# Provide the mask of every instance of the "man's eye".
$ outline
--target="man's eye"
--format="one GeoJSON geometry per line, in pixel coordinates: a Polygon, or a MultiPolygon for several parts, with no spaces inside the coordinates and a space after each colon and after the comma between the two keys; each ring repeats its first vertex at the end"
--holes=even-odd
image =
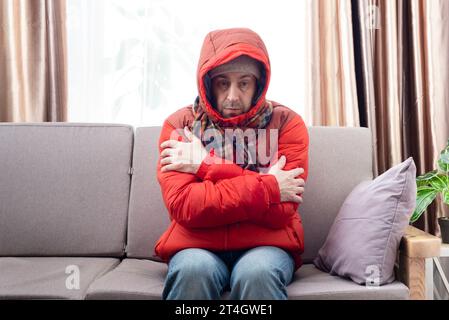
{"type": "Polygon", "coordinates": [[[246,88],[248,86],[248,82],[246,81],[242,82],[240,84],[241,89],[242,88],[246,88]]]}
{"type": "Polygon", "coordinates": [[[225,88],[229,85],[228,84],[226,81],[221,81],[218,83],[220,87],[225,88]]]}

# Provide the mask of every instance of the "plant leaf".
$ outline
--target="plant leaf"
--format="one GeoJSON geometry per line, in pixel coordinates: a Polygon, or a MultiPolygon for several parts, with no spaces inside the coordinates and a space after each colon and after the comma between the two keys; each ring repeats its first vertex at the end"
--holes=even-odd
{"type": "Polygon", "coordinates": [[[416,206],[416,207],[410,219],[410,223],[412,223],[419,219],[419,218],[424,211],[432,202],[435,198],[438,192],[438,191],[432,188],[423,188],[423,189],[417,191],[416,206]]]}
{"type": "Polygon", "coordinates": [[[444,189],[442,195],[443,195],[443,199],[444,203],[448,204],[449,206],[449,188],[445,188],[447,189],[444,189]]]}
{"type": "Polygon", "coordinates": [[[417,177],[416,180],[417,181],[422,182],[427,181],[431,179],[436,175],[437,175],[437,170],[433,170],[433,171],[428,172],[422,175],[417,177]]]}
{"type": "Polygon", "coordinates": [[[438,161],[438,165],[441,170],[445,172],[448,172],[449,170],[449,152],[447,149],[442,152],[444,153],[441,153],[438,161]]]}
{"type": "Polygon", "coordinates": [[[445,175],[441,174],[437,174],[429,180],[430,185],[435,189],[440,192],[444,190],[444,189],[448,187],[448,177],[445,175]]]}
{"type": "Polygon", "coordinates": [[[449,170],[449,138],[446,147],[441,151],[440,156],[438,160],[438,165],[441,170],[445,172],[448,172],[449,170]]]}
{"type": "Polygon", "coordinates": [[[416,181],[417,187],[422,187],[429,186],[428,180],[424,180],[418,181],[418,180],[416,181]]]}
{"type": "Polygon", "coordinates": [[[421,186],[417,188],[417,192],[418,196],[420,193],[421,195],[423,191],[430,191],[435,190],[434,187],[433,187],[429,185],[424,185],[426,186],[421,186]]]}

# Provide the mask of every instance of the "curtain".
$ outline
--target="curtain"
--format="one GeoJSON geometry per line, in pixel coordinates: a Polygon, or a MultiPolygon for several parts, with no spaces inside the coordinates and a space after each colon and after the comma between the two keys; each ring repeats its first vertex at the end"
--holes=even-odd
{"type": "MultiPolygon", "coordinates": [[[[446,59],[449,55],[449,38],[447,32],[449,28],[449,1],[443,0],[424,1],[420,0],[397,0],[393,1],[367,0],[352,0],[353,12],[355,61],[361,124],[370,128],[373,134],[375,147],[376,169],[379,174],[409,157],[413,157],[419,174],[435,169],[439,153],[444,148],[449,137],[449,93],[448,89],[449,79],[449,70],[446,59]]],[[[446,207],[439,198],[416,223],[416,227],[439,236],[438,217],[449,214],[446,207]]]]}
{"type": "MultiPolygon", "coordinates": [[[[449,53],[449,0],[425,0],[319,0],[308,2],[309,20],[308,81],[306,119],[314,125],[339,126],[362,126],[371,128],[374,146],[374,172],[378,175],[409,157],[413,157],[419,174],[435,169],[439,153],[444,148],[449,137],[449,69],[446,64],[449,53]]],[[[449,215],[448,207],[438,198],[415,225],[421,229],[439,236],[438,217],[449,215]]]]}
{"type": "Polygon", "coordinates": [[[308,26],[309,30],[308,47],[308,76],[307,101],[305,111],[306,122],[316,126],[360,126],[357,99],[357,95],[354,69],[353,40],[353,35],[351,13],[351,0],[308,0],[308,26]]]}
{"type": "Polygon", "coordinates": [[[65,21],[65,0],[0,0],[0,19],[1,23],[0,36],[0,95],[0,122],[44,122],[67,121],[66,42],[65,21]]]}

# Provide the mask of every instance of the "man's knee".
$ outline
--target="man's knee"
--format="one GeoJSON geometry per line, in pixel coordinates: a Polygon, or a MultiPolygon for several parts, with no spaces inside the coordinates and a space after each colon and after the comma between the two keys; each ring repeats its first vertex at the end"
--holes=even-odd
{"type": "Polygon", "coordinates": [[[175,254],[169,263],[169,269],[164,288],[163,299],[219,299],[222,288],[229,277],[222,262],[209,251],[201,249],[186,249],[175,254]]]}
{"type": "Polygon", "coordinates": [[[287,285],[289,281],[288,275],[293,271],[292,263],[287,253],[281,249],[274,247],[267,246],[252,249],[247,256],[237,263],[233,273],[231,281],[233,284],[237,283],[272,284],[277,283],[287,285]]]}
{"type": "Polygon", "coordinates": [[[257,285],[257,284],[261,285],[271,283],[274,281],[278,281],[280,276],[280,272],[271,266],[267,264],[262,264],[258,265],[251,265],[246,268],[242,268],[232,274],[232,282],[234,285],[238,283],[242,284],[257,285]]]}
{"type": "Polygon", "coordinates": [[[186,249],[179,252],[174,256],[170,262],[170,272],[178,274],[179,276],[186,277],[194,279],[210,276],[215,272],[218,272],[217,262],[212,255],[212,254],[202,249],[186,249]]]}

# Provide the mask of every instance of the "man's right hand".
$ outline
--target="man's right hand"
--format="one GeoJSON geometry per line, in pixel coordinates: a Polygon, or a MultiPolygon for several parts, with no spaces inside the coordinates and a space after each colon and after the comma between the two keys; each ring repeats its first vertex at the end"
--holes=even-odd
{"type": "Polygon", "coordinates": [[[303,199],[300,195],[304,192],[305,181],[302,178],[296,179],[300,174],[304,173],[304,168],[297,168],[290,170],[286,171],[282,170],[286,164],[286,160],[285,156],[281,156],[277,163],[269,169],[268,174],[271,174],[275,176],[279,186],[280,192],[281,202],[289,202],[302,203],[303,199]]]}

